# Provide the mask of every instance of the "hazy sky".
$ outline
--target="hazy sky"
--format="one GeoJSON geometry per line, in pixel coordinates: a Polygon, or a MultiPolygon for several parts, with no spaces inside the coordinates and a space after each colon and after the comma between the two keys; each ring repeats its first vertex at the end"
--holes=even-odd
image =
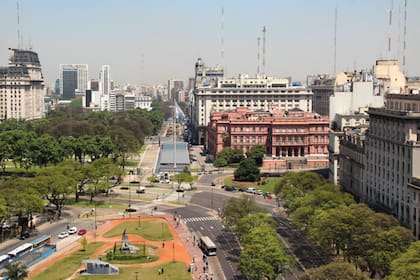
{"type": "MultiPolygon", "coordinates": [[[[97,78],[101,64],[111,64],[111,77],[121,83],[137,84],[141,82],[152,84],[163,83],[169,79],[186,79],[193,76],[195,59],[201,57],[206,65],[225,64],[227,76],[237,76],[240,72],[255,75],[257,67],[257,37],[262,37],[262,26],[266,25],[266,74],[277,76],[291,76],[295,80],[304,80],[307,74],[332,73],[334,69],[334,10],[338,7],[337,34],[337,71],[371,68],[376,59],[390,58],[387,51],[388,21],[388,11],[391,6],[391,0],[216,0],[209,1],[186,0],[20,0],[20,15],[21,29],[25,48],[30,46],[39,54],[47,86],[59,76],[58,69],[60,63],[85,63],[89,65],[89,78],[97,78]],[[222,6],[224,11],[224,62],[221,58],[222,6]]],[[[420,76],[420,1],[408,0],[407,27],[407,74],[420,76]]],[[[16,0],[0,0],[0,65],[7,65],[7,48],[17,46],[16,0]]],[[[404,0],[393,0],[392,58],[402,58],[403,29],[404,0]]]]}

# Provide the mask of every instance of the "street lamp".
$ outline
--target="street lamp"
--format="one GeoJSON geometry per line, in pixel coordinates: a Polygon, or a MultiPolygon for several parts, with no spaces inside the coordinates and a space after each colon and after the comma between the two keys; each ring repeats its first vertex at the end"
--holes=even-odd
{"type": "Polygon", "coordinates": [[[214,196],[213,192],[214,186],[211,186],[211,209],[213,209],[213,204],[214,196]]]}
{"type": "Polygon", "coordinates": [[[175,262],[175,251],[174,240],[172,240],[173,242],[172,241],[173,255],[173,262],[175,262]]]}

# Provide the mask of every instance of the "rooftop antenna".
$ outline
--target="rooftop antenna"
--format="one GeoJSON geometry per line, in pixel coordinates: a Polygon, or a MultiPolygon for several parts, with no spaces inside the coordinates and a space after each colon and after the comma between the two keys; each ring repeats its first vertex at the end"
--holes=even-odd
{"type": "Polygon", "coordinates": [[[388,38],[388,59],[391,59],[391,44],[392,28],[392,20],[393,4],[393,0],[391,0],[391,7],[389,11],[389,21],[388,38]]]}
{"type": "Polygon", "coordinates": [[[225,71],[226,71],[225,67],[224,54],[224,9],[222,6],[221,11],[221,60],[223,69],[224,77],[225,75],[225,71]]]}
{"type": "Polygon", "coordinates": [[[262,69],[262,73],[265,74],[265,61],[266,51],[265,53],[266,47],[266,28],[264,25],[262,30],[263,34],[263,58],[262,69]]]}
{"type": "Polygon", "coordinates": [[[335,9],[334,26],[334,78],[336,74],[336,66],[337,50],[337,6],[335,9]]]}
{"type": "Polygon", "coordinates": [[[403,39],[403,72],[405,76],[407,74],[406,63],[406,40],[407,22],[407,0],[405,0],[404,3],[404,22],[403,39]]]}
{"type": "Polygon", "coordinates": [[[260,39],[262,38],[258,37],[257,38],[257,75],[261,74],[260,73],[260,39]]]}
{"type": "Polygon", "coordinates": [[[21,45],[21,41],[20,28],[20,24],[19,7],[19,0],[16,0],[17,18],[17,37],[18,49],[20,49],[21,45]]]}

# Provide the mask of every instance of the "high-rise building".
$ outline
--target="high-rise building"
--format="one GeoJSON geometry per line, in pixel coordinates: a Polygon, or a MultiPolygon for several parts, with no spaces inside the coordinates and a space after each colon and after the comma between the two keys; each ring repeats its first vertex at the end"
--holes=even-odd
{"type": "Polygon", "coordinates": [[[75,91],[77,90],[81,92],[85,92],[88,87],[88,64],[60,64],[60,93],[64,100],[69,100],[75,97],[75,91]]]}
{"type": "Polygon", "coordinates": [[[9,48],[8,66],[0,67],[0,119],[7,119],[13,118],[18,119],[36,119],[44,117],[44,99],[45,93],[44,82],[39,59],[38,54],[32,51],[9,48]]]}
{"type": "Polygon", "coordinates": [[[312,92],[304,86],[295,86],[291,85],[288,79],[272,77],[262,75],[252,78],[245,75],[241,75],[237,78],[224,78],[223,69],[219,67],[206,67],[200,58],[195,65],[196,69],[195,86],[192,100],[189,111],[191,115],[192,142],[195,144],[206,145],[206,132],[211,113],[216,112],[231,110],[238,107],[245,107],[252,110],[258,110],[269,111],[276,109],[287,111],[296,108],[298,108],[306,112],[312,112],[312,92]]]}
{"type": "MultiPolygon", "coordinates": [[[[416,201],[419,194],[419,190],[412,186],[413,178],[420,178],[420,112],[418,111],[384,108],[370,108],[369,112],[370,120],[370,124],[368,132],[366,135],[365,147],[366,159],[364,196],[366,201],[370,204],[380,207],[392,213],[404,224],[411,227],[416,238],[420,239],[420,223],[418,219],[420,213],[418,208],[413,205],[413,201],[416,201]]],[[[411,104],[420,103],[420,95],[413,95],[410,102],[411,104]]],[[[394,100],[398,99],[394,96],[394,100]]]]}
{"type": "Polygon", "coordinates": [[[168,83],[168,100],[172,102],[174,100],[178,102],[181,101],[178,99],[178,95],[180,91],[183,91],[184,87],[184,82],[180,80],[169,80],[168,83]]]}
{"type": "Polygon", "coordinates": [[[101,86],[101,91],[100,89],[101,94],[105,95],[109,95],[111,90],[110,67],[109,65],[102,65],[100,73],[99,78],[101,86]]]}
{"type": "Polygon", "coordinates": [[[99,80],[92,79],[89,81],[88,88],[89,89],[93,91],[99,91],[99,80]]]}

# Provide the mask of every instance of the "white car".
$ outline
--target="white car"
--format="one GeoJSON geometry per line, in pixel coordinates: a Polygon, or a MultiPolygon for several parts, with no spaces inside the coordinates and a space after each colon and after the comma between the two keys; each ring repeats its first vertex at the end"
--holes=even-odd
{"type": "Polygon", "coordinates": [[[72,227],[68,229],[68,234],[75,234],[77,231],[77,227],[72,227]]]}
{"type": "Polygon", "coordinates": [[[61,232],[58,236],[59,239],[63,239],[69,236],[70,235],[66,232],[61,232]]]}

